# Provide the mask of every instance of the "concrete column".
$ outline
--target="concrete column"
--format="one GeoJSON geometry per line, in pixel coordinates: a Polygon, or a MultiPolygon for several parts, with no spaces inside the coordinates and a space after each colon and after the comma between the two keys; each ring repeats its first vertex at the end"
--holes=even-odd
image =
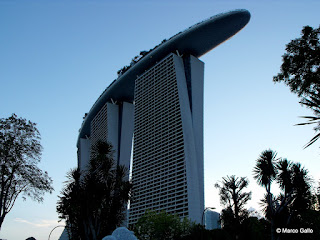
{"type": "Polygon", "coordinates": [[[79,167],[81,171],[85,171],[89,162],[90,158],[90,148],[91,146],[90,139],[86,139],[82,138],[80,140],[80,145],[78,149],[79,153],[78,154],[78,167],[79,167]]]}
{"type": "Polygon", "coordinates": [[[129,173],[130,167],[131,151],[134,126],[134,107],[133,103],[123,102],[122,107],[121,121],[120,126],[121,126],[120,133],[119,161],[117,162],[121,165],[123,165],[128,169],[128,173],[129,173]]]}
{"type": "Polygon", "coordinates": [[[194,132],[193,127],[193,120],[191,112],[190,99],[189,100],[188,89],[184,70],[184,66],[182,58],[174,55],[174,59],[175,65],[177,82],[179,98],[181,113],[182,125],[183,129],[184,141],[185,161],[186,165],[187,181],[189,212],[189,216],[191,220],[200,223],[201,219],[200,205],[201,205],[199,184],[199,176],[197,156],[196,149],[194,132]]]}

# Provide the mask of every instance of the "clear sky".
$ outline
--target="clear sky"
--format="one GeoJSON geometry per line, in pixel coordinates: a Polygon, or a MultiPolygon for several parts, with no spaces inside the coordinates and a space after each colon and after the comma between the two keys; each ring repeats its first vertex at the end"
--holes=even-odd
{"type": "MultiPolygon", "coordinates": [[[[48,171],[54,182],[55,193],[45,195],[45,201],[41,204],[20,199],[6,218],[0,233],[0,238],[19,240],[32,236],[38,239],[47,239],[51,230],[59,224],[56,209],[57,196],[62,188],[66,172],[77,165],[76,152],[77,137],[84,113],[88,112],[93,104],[105,88],[115,79],[117,70],[130,63],[131,59],[143,50],[149,50],[162,41],[198,22],[219,13],[241,8],[249,10],[252,16],[248,25],[234,37],[200,58],[205,63],[204,122],[205,206],[221,209],[218,192],[213,185],[226,175],[247,176],[250,182],[249,190],[253,191],[253,197],[248,206],[259,209],[258,201],[265,191],[253,181],[252,172],[256,159],[262,151],[270,148],[278,152],[278,156],[301,162],[308,170],[317,183],[320,178],[320,141],[304,150],[303,147],[314,135],[313,127],[293,126],[302,121],[298,116],[313,114],[299,105],[297,96],[291,93],[288,88],[282,84],[273,84],[272,79],[279,71],[286,44],[292,39],[299,37],[302,27],[306,25],[318,28],[320,21],[319,13],[320,2],[316,0],[294,1],[214,1],[116,1],[99,0],[87,1],[34,1],[0,0],[0,118],[8,117],[13,113],[37,123],[42,136],[43,154],[40,168],[48,171]]],[[[62,230],[58,228],[54,232],[51,239],[57,239],[62,230]]]]}

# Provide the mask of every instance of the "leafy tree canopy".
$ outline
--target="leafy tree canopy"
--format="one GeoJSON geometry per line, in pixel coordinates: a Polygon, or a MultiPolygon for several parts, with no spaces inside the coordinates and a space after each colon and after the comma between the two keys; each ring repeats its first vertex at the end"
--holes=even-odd
{"type": "Polygon", "coordinates": [[[276,76],[273,79],[274,82],[284,82],[288,87],[289,85],[291,91],[295,93],[299,96],[308,96],[311,94],[319,94],[320,86],[320,68],[319,70],[320,62],[320,43],[319,39],[320,33],[320,27],[315,29],[309,26],[305,26],[302,31],[302,37],[293,40],[288,44],[286,46],[286,52],[283,56],[283,62],[281,66],[281,72],[276,76]]]}
{"type": "MultiPolygon", "coordinates": [[[[273,78],[273,82],[284,82],[288,87],[289,85],[291,91],[301,97],[300,103],[314,112],[314,116],[302,116],[308,121],[303,123],[297,124],[298,125],[303,125],[314,124],[317,126],[313,129],[317,132],[320,131],[320,43],[319,39],[320,35],[320,27],[314,29],[309,26],[305,26],[302,31],[302,37],[293,40],[288,44],[286,46],[286,52],[283,56],[283,62],[281,66],[281,70],[279,74],[273,78]]],[[[320,138],[320,132],[306,144],[305,148],[312,144],[320,138]]]]}
{"type": "Polygon", "coordinates": [[[134,230],[135,234],[139,240],[150,240],[148,239],[157,240],[176,240],[181,239],[186,236],[190,234],[195,225],[187,218],[180,219],[179,215],[175,215],[167,214],[164,210],[158,213],[149,209],[138,221],[135,226],[134,230]]]}
{"type": "Polygon", "coordinates": [[[42,147],[40,143],[40,134],[35,123],[22,118],[18,118],[14,113],[10,118],[0,118],[0,229],[6,215],[12,209],[17,198],[21,193],[24,199],[28,197],[39,202],[43,201],[43,196],[45,192],[52,193],[53,189],[52,184],[52,179],[48,176],[47,172],[44,172],[36,166],[40,162],[42,147]]]}

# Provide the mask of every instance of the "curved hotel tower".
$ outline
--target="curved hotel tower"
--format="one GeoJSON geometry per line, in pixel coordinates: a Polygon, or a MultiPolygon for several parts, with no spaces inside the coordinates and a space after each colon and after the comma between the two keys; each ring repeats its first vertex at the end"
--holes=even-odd
{"type": "Polygon", "coordinates": [[[195,25],[163,42],[134,62],[127,68],[120,71],[119,77],[108,86],[95,103],[83,121],[77,143],[78,151],[78,166],[84,170],[90,158],[90,149],[99,140],[109,141],[115,149],[115,159],[117,164],[121,164],[132,170],[133,198],[130,203],[129,218],[129,225],[133,224],[149,209],[160,210],[188,217],[192,220],[200,223],[204,205],[203,140],[203,94],[204,64],[198,58],[231,37],[243,28],[248,22],[250,18],[249,12],[245,10],[238,10],[217,15],[195,25]],[[133,161],[130,167],[132,141],[133,143],[133,161]]]}

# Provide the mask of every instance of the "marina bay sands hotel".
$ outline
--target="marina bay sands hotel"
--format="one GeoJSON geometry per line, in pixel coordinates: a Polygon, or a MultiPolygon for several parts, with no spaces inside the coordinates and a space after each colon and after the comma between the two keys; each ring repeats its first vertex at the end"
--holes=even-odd
{"type": "Polygon", "coordinates": [[[78,150],[78,167],[84,170],[89,161],[91,149],[98,140],[108,141],[113,145],[115,152],[115,160],[117,164],[125,165],[132,173],[131,179],[133,186],[133,198],[130,203],[129,218],[129,224],[134,224],[149,208],[157,211],[164,210],[168,213],[190,218],[200,224],[204,206],[204,176],[203,153],[203,100],[204,78],[204,63],[197,59],[234,35],[246,25],[250,18],[250,13],[245,10],[236,10],[227,13],[219,14],[197,24],[163,42],[148,52],[143,52],[128,66],[118,72],[119,77],[107,87],[94,104],[84,119],[80,131],[77,144],[78,150]]]}

